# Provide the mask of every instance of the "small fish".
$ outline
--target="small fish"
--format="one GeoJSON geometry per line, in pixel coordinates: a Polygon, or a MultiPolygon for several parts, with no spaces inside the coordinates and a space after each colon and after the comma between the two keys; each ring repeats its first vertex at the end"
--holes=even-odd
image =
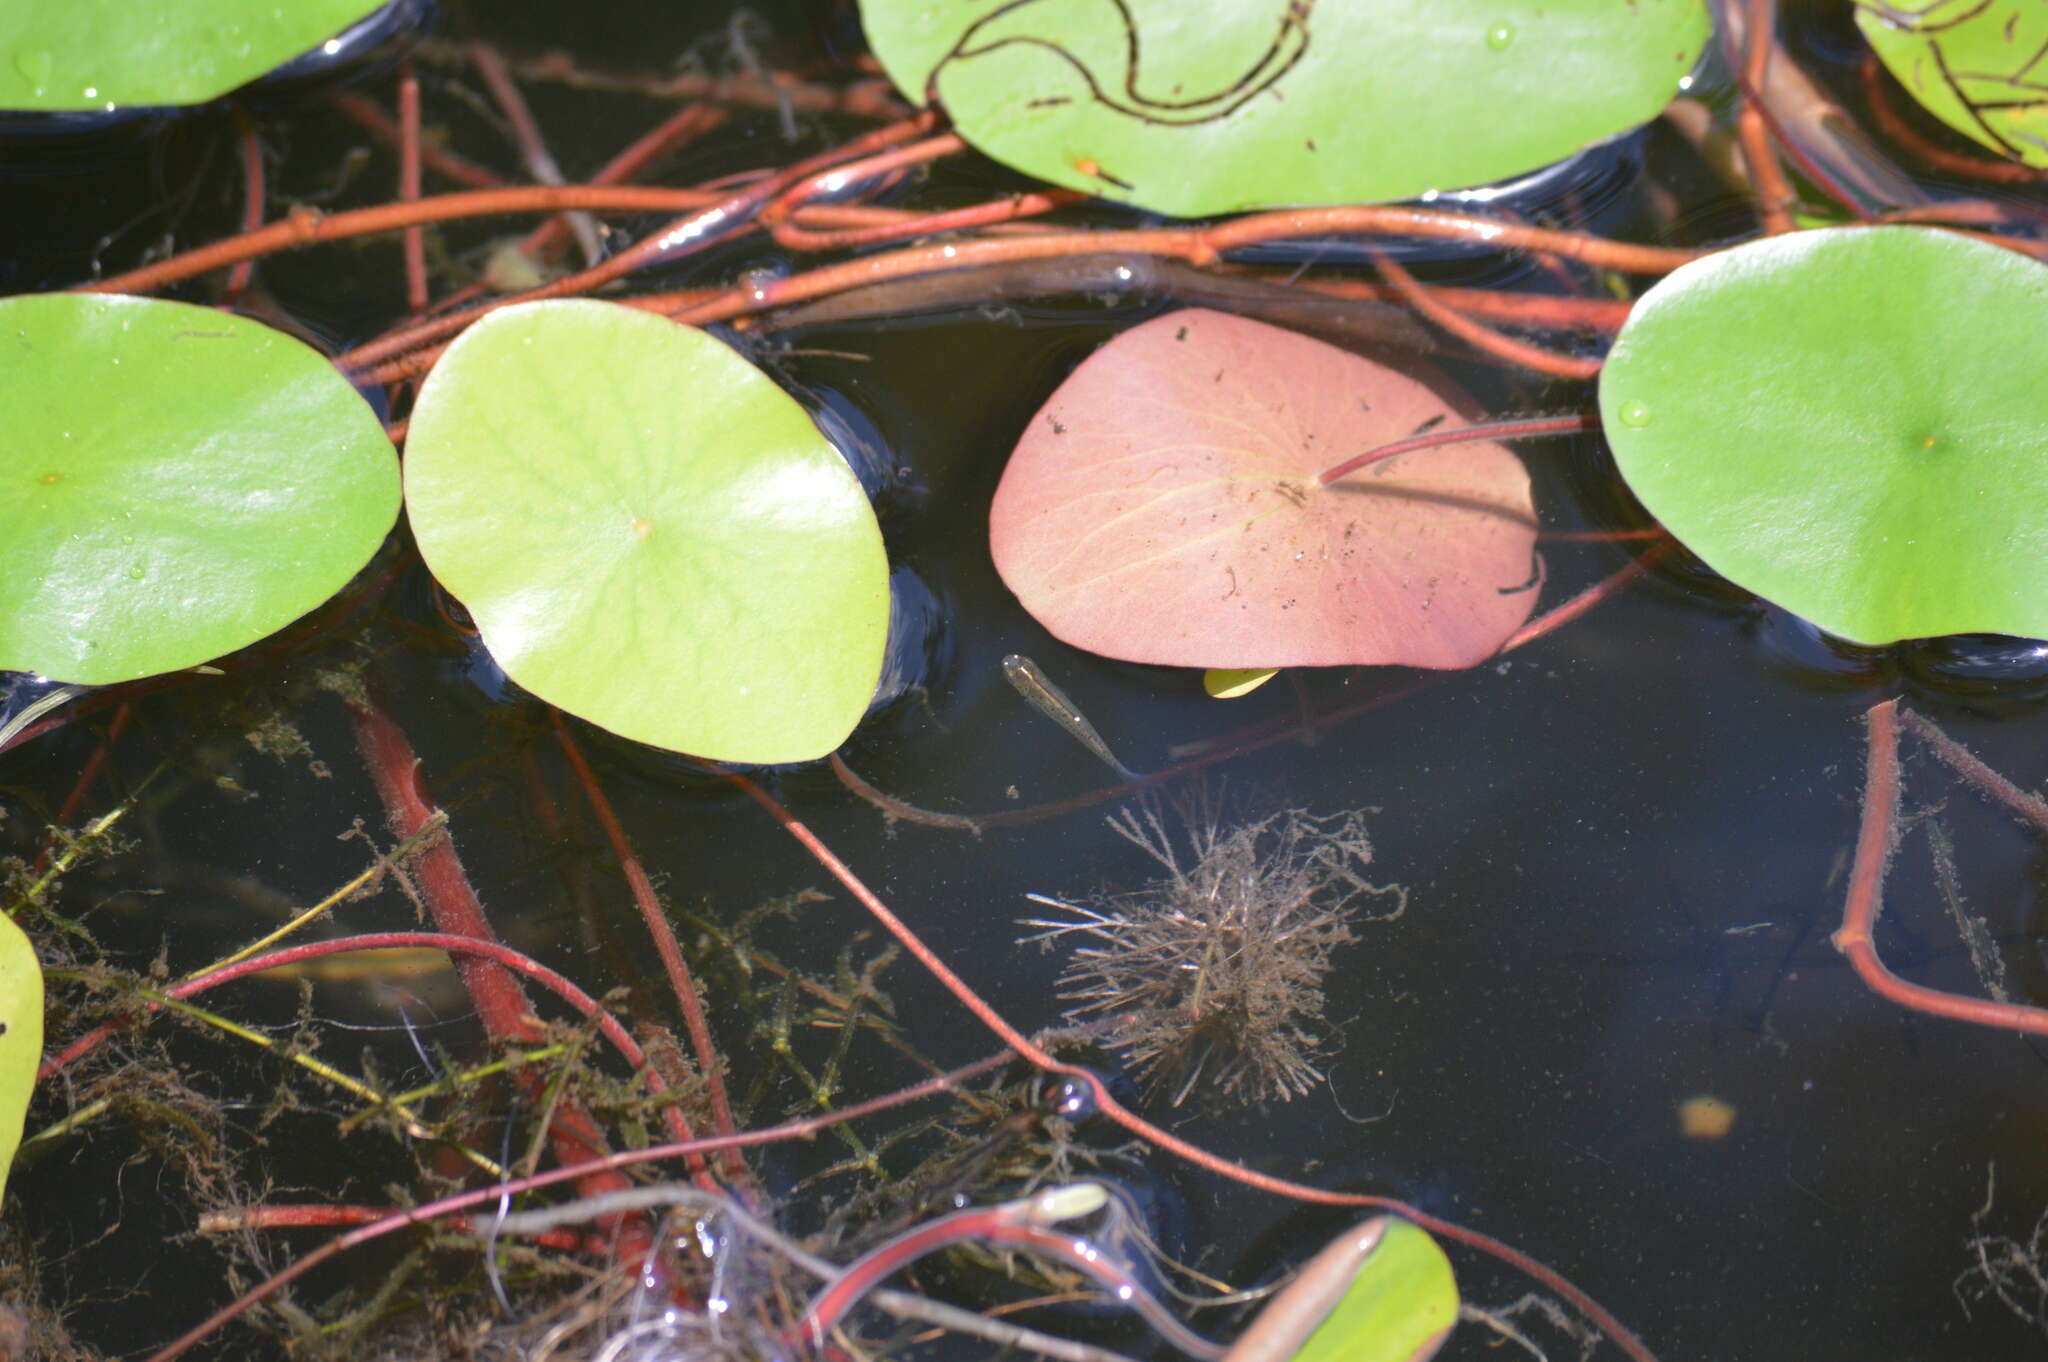
{"type": "Polygon", "coordinates": [[[1016,690],[1030,703],[1062,727],[1128,782],[1136,782],[1145,778],[1121,763],[1112,753],[1096,730],[1066,695],[1050,682],[1034,661],[1019,654],[1010,654],[1003,659],[1002,665],[1005,676],[1016,690]]]}

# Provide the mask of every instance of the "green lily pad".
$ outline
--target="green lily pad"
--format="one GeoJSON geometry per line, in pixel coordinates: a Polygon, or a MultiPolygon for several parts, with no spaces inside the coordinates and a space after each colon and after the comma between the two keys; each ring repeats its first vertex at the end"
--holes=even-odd
{"type": "Polygon", "coordinates": [[[109,110],[132,105],[188,105],[214,99],[317,46],[379,8],[381,0],[105,0],[18,0],[0,7],[0,109],[51,111],[109,110]]]}
{"type": "Polygon", "coordinates": [[[400,486],[393,449],[369,406],[320,354],[289,336],[242,317],[181,303],[110,295],[54,294],[0,299],[0,526],[0,669],[35,672],[70,683],[105,684],[192,666],[254,642],[325,601],[368,561],[395,520],[400,486]]]}
{"type": "Polygon", "coordinates": [[[1652,118],[1675,96],[1710,32],[1701,0],[1260,0],[1198,6],[1176,0],[861,0],[862,18],[874,52],[907,97],[941,103],[965,139],[996,160],[1056,184],[1186,217],[1272,205],[1387,200],[1487,184],[1532,170],[1652,118]]]}
{"type": "Polygon", "coordinates": [[[2048,5],[2030,0],[1856,0],[1856,22],[1890,72],[1927,111],[1953,129],[2004,156],[2037,167],[2048,168],[2048,85],[2043,84],[2041,56],[2048,43],[2048,5]]]}
{"type": "Polygon", "coordinates": [[[1685,545],[1730,580],[1846,639],[1865,644],[1963,632],[2048,637],[2048,321],[2048,269],[2010,251],[1937,230],[1899,227],[1803,231],[1745,244],[1684,266],[1637,302],[1602,371],[1598,402],[1619,468],[1637,496],[1685,545]]]}
{"type": "Polygon", "coordinates": [[[39,962],[25,934],[12,918],[0,912],[0,1193],[4,1193],[7,1174],[20,1140],[36,1074],[41,1061],[44,987],[39,962]]]}
{"type": "Polygon", "coordinates": [[[1436,1353],[1458,1320],[1461,1302],[1451,1264],[1432,1237],[1410,1221],[1380,1215],[1337,1236],[1266,1304],[1254,1321],[1227,1351],[1223,1362],[1424,1362],[1436,1353]]]}
{"type": "Polygon", "coordinates": [[[889,618],[888,570],[878,524],[854,473],[791,397],[711,335],[620,304],[571,299],[505,307],[470,328],[441,359],[422,390],[409,427],[405,473],[408,511],[422,552],[438,579],[469,608],[491,653],[513,680],[546,701],[630,739],[714,759],[766,763],[814,759],[836,748],[864,713],[878,683],[889,618]]]}

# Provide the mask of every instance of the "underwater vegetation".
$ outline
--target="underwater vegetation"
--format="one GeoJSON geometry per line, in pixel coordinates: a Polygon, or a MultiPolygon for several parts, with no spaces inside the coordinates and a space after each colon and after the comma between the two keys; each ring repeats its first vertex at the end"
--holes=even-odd
{"type": "Polygon", "coordinates": [[[1219,823],[1212,799],[1190,797],[1181,840],[1172,835],[1156,798],[1112,814],[1107,823],[1167,872],[1138,889],[1071,902],[1034,894],[1032,900],[1067,914],[1065,919],[1025,919],[1022,924],[1041,929],[1023,940],[1069,949],[1060,981],[1069,1019],[1092,1022],[1138,1075],[1179,1106],[1198,1090],[1238,1102],[1296,1098],[1322,1081],[1324,979],[1336,950],[1357,940],[1358,922],[1393,920],[1406,910],[1406,890],[1373,884],[1363,875],[1373,853],[1362,811],[1319,816],[1294,808],[1235,825],[1219,823]],[[1368,902],[1392,900],[1385,912],[1363,914],[1368,902]]]}

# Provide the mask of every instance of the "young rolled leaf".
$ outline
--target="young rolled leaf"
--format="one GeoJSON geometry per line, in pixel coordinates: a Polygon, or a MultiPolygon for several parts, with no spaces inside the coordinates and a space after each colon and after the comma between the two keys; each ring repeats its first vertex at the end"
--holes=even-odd
{"type": "Polygon", "coordinates": [[[26,1112],[41,1059],[44,988],[39,962],[26,936],[12,918],[0,912],[0,1194],[4,1194],[7,1174],[22,1135],[26,1112]]]}
{"type": "Polygon", "coordinates": [[[991,157],[1052,183],[1185,217],[1270,205],[1385,200],[1490,183],[1535,169],[1653,118],[1677,92],[1710,32],[1706,6],[1699,0],[1252,0],[1203,5],[1101,0],[861,0],[862,19],[874,51],[905,96],[942,105],[963,137],[991,157]]]}
{"type": "Polygon", "coordinates": [[[1687,547],[1730,580],[1841,637],[1864,645],[1961,632],[2048,637],[2048,268],[2016,253],[1935,229],[1887,227],[1804,231],[1747,243],[1678,269],[1637,301],[1602,371],[1598,405],[1618,466],[1636,495],[1687,547]]]}
{"type": "Polygon", "coordinates": [[[1261,323],[1199,308],[1166,314],[1117,337],[1081,364],[1029,423],[1006,468],[991,509],[990,546],[1001,577],[1040,624],[1072,645],[1118,659],[1207,669],[1378,664],[1460,669],[1488,658],[1527,618],[1535,602],[1534,517],[1526,471],[1512,452],[1492,442],[1400,454],[1323,488],[1317,475],[1349,456],[1430,426],[1465,424],[1440,388],[1319,341],[1261,323]]]}
{"type": "Polygon", "coordinates": [[[188,105],[212,100],[313,48],[379,8],[379,0],[145,0],[11,0],[0,9],[0,110],[92,111],[137,105],[188,105]]]}
{"type": "Polygon", "coordinates": [[[450,346],[423,388],[409,424],[405,478],[408,513],[423,555],[439,581],[469,608],[491,653],[514,681],[552,704],[635,741],[721,760],[767,763],[815,759],[838,746],[864,713],[879,679],[890,609],[887,563],[875,515],[852,470],[789,395],[711,335],[620,304],[571,299],[518,305],[491,313],[450,346]]]}
{"type": "Polygon", "coordinates": [[[1435,1355],[1458,1320],[1461,1301],[1450,1262],[1431,1236],[1411,1222],[1390,1216],[1378,1216],[1340,1234],[1273,1297],[1225,1355],[1224,1362],[1423,1362],[1435,1355]]]}
{"type": "Polygon", "coordinates": [[[372,410],[322,355],[290,337],[244,317],[179,303],[111,295],[57,294],[0,299],[0,527],[0,667],[83,684],[105,684],[185,668],[246,646],[324,602],[367,562],[395,521],[400,487],[395,454],[372,410]]]}
{"type": "Polygon", "coordinates": [[[1890,72],[1922,107],[1949,127],[2007,158],[2048,169],[2048,85],[2043,85],[2042,58],[2048,43],[2048,6],[2037,0],[1884,0],[1856,0],[1856,23],[1890,72]]]}

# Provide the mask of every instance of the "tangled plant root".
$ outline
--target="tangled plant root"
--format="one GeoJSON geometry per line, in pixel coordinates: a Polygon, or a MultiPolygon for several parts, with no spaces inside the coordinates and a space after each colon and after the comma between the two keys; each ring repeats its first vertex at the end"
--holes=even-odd
{"type": "Polygon", "coordinates": [[[1974,1318],[1971,1302],[1995,1301],[2039,1331],[2048,1336],[2048,1208],[2043,1209],[2025,1238],[1990,1233],[1984,1228],[1995,1206],[1995,1167],[1987,1171],[1987,1192],[1983,1206],[1971,1216],[1972,1232],[1965,1245],[1973,1261],[1952,1283],[1952,1290],[1966,1317],[1974,1318]]]}
{"type": "Polygon", "coordinates": [[[1322,1082],[1324,981],[1334,950],[1355,940],[1354,925],[1367,898],[1391,897],[1394,907],[1371,920],[1391,920],[1406,910],[1405,889],[1371,884],[1362,873],[1373,857],[1362,809],[1323,817],[1295,808],[1226,829],[1210,801],[1198,800],[1183,812],[1189,860],[1184,863],[1155,801],[1120,810],[1107,822],[1167,871],[1137,891],[1074,903],[1030,895],[1068,917],[1023,920],[1040,931],[1023,939],[1044,944],[1071,936],[1078,941],[1060,980],[1069,1019],[1106,1025],[1113,1045],[1146,1083],[1178,1105],[1200,1086],[1234,1102],[1290,1100],[1322,1082]]]}

